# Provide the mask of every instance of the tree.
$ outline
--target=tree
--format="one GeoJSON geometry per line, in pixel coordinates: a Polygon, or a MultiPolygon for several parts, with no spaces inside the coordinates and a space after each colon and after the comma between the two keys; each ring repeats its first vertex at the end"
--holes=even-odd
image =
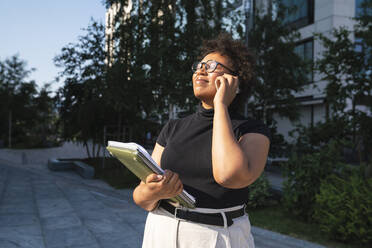
{"type": "Polygon", "coordinates": [[[329,104],[331,110],[326,124],[334,127],[335,135],[331,137],[325,133],[322,139],[314,141],[320,144],[327,143],[330,138],[338,140],[343,139],[347,139],[351,142],[353,150],[359,150],[359,161],[368,160],[369,155],[372,150],[372,115],[372,58],[371,54],[372,48],[372,1],[368,0],[363,2],[361,14],[355,18],[356,23],[353,30],[349,30],[345,27],[341,27],[333,30],[330,37],[320,34],[317,35],[325,48],[321,59],[318,60],[316,68],[323,76],[323,80],[327,80],[328,84],[325,90],[327,103],[329,104]]]}
{"type": "MultiPolygon", "coordinates": [[[[289,9],[279,3],[276,14],[270,9],[265,12],[255,14],[254,19],[254,27],[248,32],[249,46],[255,53],[257,58],[256,73],[256,80],[255,84],[252,88],[252,96],[248,104],[249,112],[257,119],[262,119],[273,131],[275,140],[281,140],[283,144],[283,139],[276,134],[276,123],[272,116],[276,113],[280,116],[288,118],[293,121],[299,117],[298,102],[296,99],[296,94],[302,91],[308,82],[308,77],[311,67],[311,62],[303,60],[294,50],[300,37],[299,33],[288,25],[284,20],[285,14],[289,9]]],[[[276,149],[277,142],[273,142],[271,150],[276,149]]]]}
{"type": "Polygon", "coordinates": [[[51,96],[52,92],[50,88],[50,84],[45,84],[37,93],[33,100],[33,108],[37,110],[32,118],[34,123],[33,127],[34,131],[34,142],[44,147],[49,147],[49,146],[58,144],[59,134],[57,123],[58,123],[58,116],[56,102],[56,98],[51,96]]]}
{"type": "Polygon", "coordinates": [[[128,110],[134,110],[138,113],[142,113],[148,117],[161,116],[169,112],[169,108],[175,105],[185,110],[192,111],[197,102],[193,95],[191,79],[191,64],[198,59],[198,49],[203,39],[214,37],[223,29],[222,17],[224,12],[222,7],[228,5],[229,1],[217,0],[213,1],[195,0],[190,1],[178,0],[168,0],[166,1],[132,1],[132,8],[128,18],[124,18],[123,10],[126,6],[127,1],[106,1],[107,7],[120,2],[120,9],[117,14],[115,28],[117,48],[114,58],[115,62],[108,76],[113,78],[108,81],[120,82],[119,87],[126,87],[125,92],[116,89],[115,92],[122,92],[121,98],[137,101],[138,105],[134,106],[126,104],[128,110]],[[135,94],[139,90],[141,91],[141,95],[135,94]]]}
{"type": "Polygon", "coordinates": [[[26,137],[28,132],[32,126],[30,122],[34,111],[30,111],[32,104],[32,100],[36,92],[36,86],[34,81],[28,81],[27,78],[34,69],[27,69],[27,62],[19,58],[19,55],[14,55],[11,57],[6,59],[2,62],[0,61],[0,108],[0,114],[4,117],[1,123],[1,132],[2,134],[1,139],[8,141],[8,146],[12,148],[12,143],[20,142],[22,138],[26,137]]]}
{"type": "Polygon", "coordinates": [[[106,116],[110,114],[111,109],[104,100],[106,87],[105,80],[105,72],[106,68],[105,61],[106,55],[104,47],[104,26],[93,20],[86,30],[86,35],[79,37],[79,42],[75,44],[69,44],[62,48],[61,54],[57,55],[54,59],[56,66],[63,68],[59,75],[58,79],[64,79],[64,86],[59,89],[57,93],[60,117],[60,123],[62,126],[62,135],[64,139],[82,142],[86,148],[89,157],[94,156],[98,156],[103,135],[103,127],[105,122],[106,116]],[[91,140],[92,146],[87,145],[91,140]]]}
{"type": "Polygon", "coordinates": [[[39,92],[38,88],[33,80],[28,80],[30,73],[36,69],[28,69],[26,61],[20,59],[19,55],[15,55],[0,62],[0,115],[4,117],[0,123],[0,140],[6,140],[8,147],[21,147],[25,148],[44,147],[55,143],[57,137],[52,120],[56,118],[53,99],[50,95],[50,91],[46,89],[50,86],[46,85],[39,92]]]}

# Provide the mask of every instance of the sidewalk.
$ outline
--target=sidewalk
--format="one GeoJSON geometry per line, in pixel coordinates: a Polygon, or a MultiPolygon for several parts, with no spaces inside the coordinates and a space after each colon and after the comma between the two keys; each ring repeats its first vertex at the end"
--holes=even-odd
{"type": "MultiPolygon", "coordinates": [[[[110,248],[141,247],[143,229],[145,224],[146,212],[135,205],[131,198],[132,190],[116,190],[99,180],[83,179],[72,171],[60,172],[49,171],[45,165],[37,164],[29,164],[25,165],[13,163],[0,159],[0,248],[13,248],[18,247],[33,248],[110,248]]],[[[313,248],[319,248],[324,247],[315,244],[255,227],[251,227],[257,248],[302,248],[306,247],[313,248]]]]}

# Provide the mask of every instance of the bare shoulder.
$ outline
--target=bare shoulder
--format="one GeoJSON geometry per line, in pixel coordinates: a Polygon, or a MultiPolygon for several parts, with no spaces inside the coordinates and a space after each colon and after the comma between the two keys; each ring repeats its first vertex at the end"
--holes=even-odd
{"type": "Polygon", "coordinates": [[[239,141],[239,144],[242,150],[247,157],[248,159],[248,163],[254,168],[258,169],[259,173],[263,169],[266,163],[267,157],[269,152],[270,142],[269,138],[266,136],[262,134],[258,133],[247,133],[242,136],[239,141]]]}
{"type": "Polygon", "coordinates": [[[266,135],[259,133],[247,133],[240,137],[239,142],[242,145],[249,145],[247,144],[258,145],[269,146],[270,144],[270,140],[266,135]]]}

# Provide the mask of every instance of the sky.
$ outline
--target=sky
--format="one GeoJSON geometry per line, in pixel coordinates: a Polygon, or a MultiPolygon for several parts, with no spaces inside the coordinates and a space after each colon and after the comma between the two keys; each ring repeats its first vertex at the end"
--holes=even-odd
{"type": "Polygon", "coordinates": [[[34,80],[40,88],[46,83],[52,83],[51,88],[54,91],[64,84],[55,82],[55,78],[61,70],[54,65],[53,58],[62,51],[60,50],[69,43],[76,43],[78,36],[84,35],[83,29],[89,25],[91,18],[100,22],[104,23],[105,15],[105,7],[102,3],[102,0],[0,0],[0,59],[1,61],[16,54],[22,59],[26,61],[29,69],[35,67],[36,71],[32,72],[29,79],[34,80]]]}

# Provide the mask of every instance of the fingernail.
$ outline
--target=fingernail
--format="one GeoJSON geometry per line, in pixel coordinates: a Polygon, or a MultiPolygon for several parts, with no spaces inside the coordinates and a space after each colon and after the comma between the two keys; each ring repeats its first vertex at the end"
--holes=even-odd
{"type": "Polygon", "coordinates": [[[164,177],[161,175],[157,175],[157,179],[162,179],[164,177]]]}

